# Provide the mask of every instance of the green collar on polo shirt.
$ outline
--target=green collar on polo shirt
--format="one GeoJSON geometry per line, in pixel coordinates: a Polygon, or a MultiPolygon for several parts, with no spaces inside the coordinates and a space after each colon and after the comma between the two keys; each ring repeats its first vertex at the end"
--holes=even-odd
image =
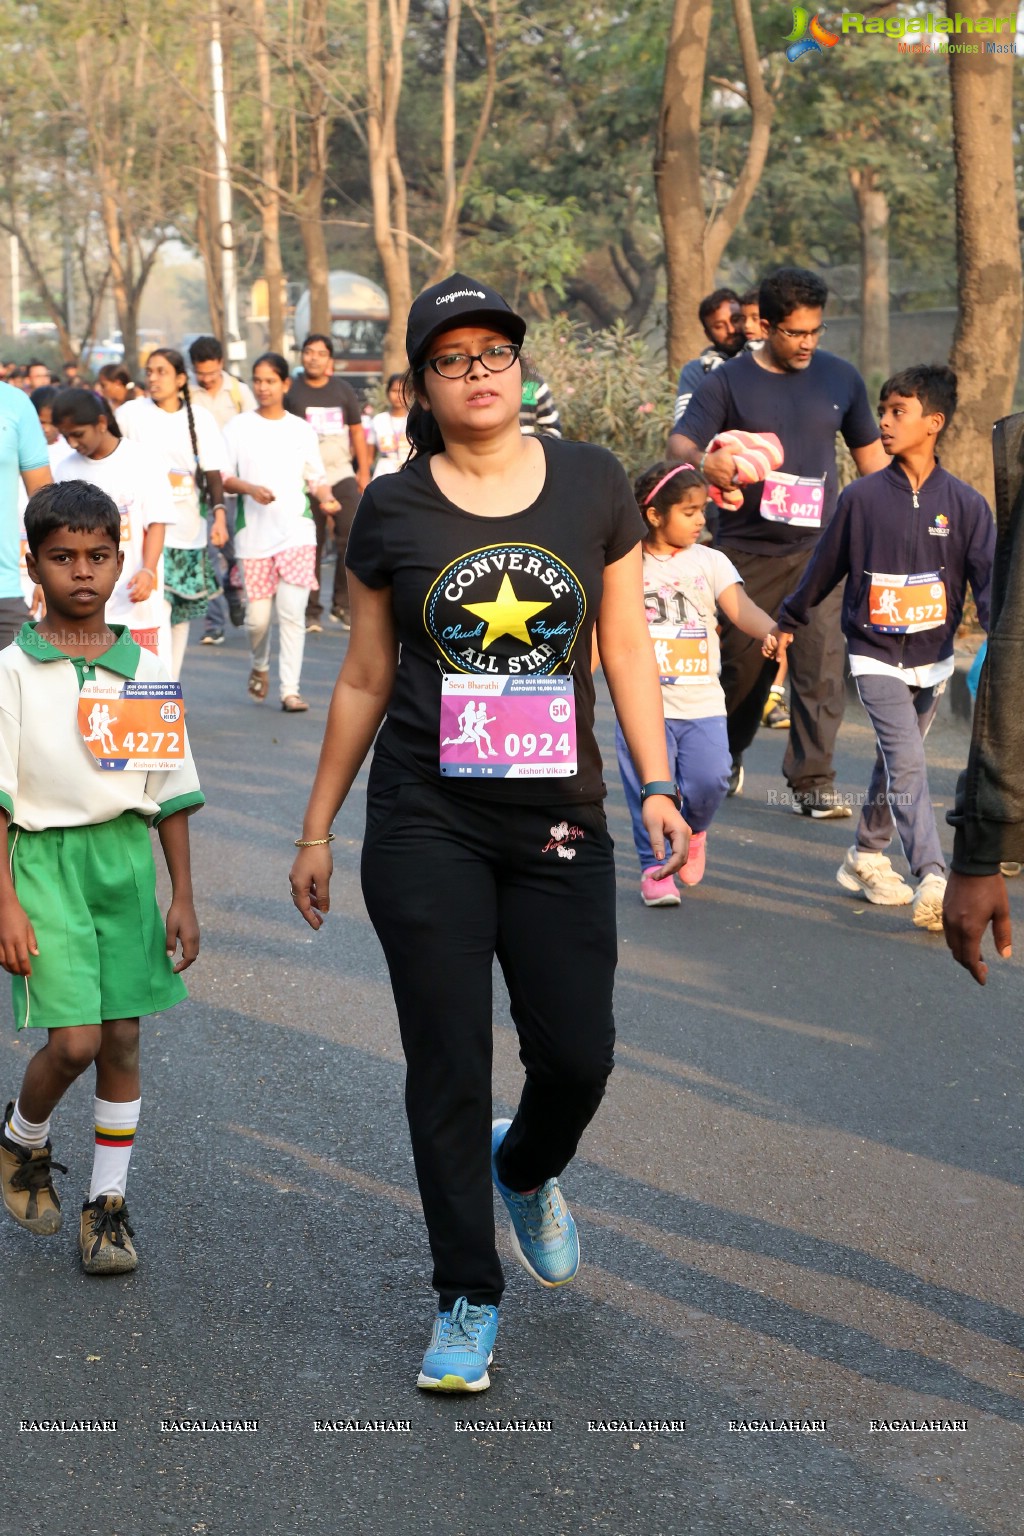
{"type": "Polygon", "coordinates": [[[81,687],[85,681],[94,679],[97,666],[130,680],[135,679],[141,654],[140,647],[133,639],[127,626],[113,624],[109,626],[116,637],[113,645],[98,656],[88,660],[83,656],[74,657],[52,645],[46,638],[38,633],[34,623],[26,621],[13,642],[33,659],[44,662],[57,661],[68,661],[75,667],[81,687]]]}

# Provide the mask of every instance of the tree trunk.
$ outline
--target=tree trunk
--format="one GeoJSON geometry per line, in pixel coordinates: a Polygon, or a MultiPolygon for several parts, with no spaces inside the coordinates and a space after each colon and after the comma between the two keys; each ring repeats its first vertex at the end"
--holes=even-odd
{"type": "Polygon", "coordinates": [[[323,82],[328,65],[326,37],[327,0],[303,0],[304,51],[309,83],[307,110],[308,116],[306,150],[307,173],[303,181],[298,201],[298,217],[305,258],[310,297],[310,327],[313,332],[331,334],[329,282],[329,262],[322,218],[323,198],[326,180],[329,113],[323,82]]]}
{"type": "Polygon", "coordinates": [[[889,207],[886,191],[878,184],[877,171],[873,168],[850,168],[849,176],[857,207],[860,239],[861,278],[860,370],[872,397],[889,373],[890,338],[889,333],[889,207]]]}
{"type": "Polygon", "coordinates": [[[412,296],[405,187],[397,151],[396,120],[402,85],[403,51],[410,0],[390,0],[390,34],[386,60],[382,36],[379,0],[366,0],[367,127],[368,163],[373,215],[373,229],[389,303],[389,320],[383,348],[383,370],[385,375],[405,368],[405,329],[412,296]]]}
{"type": "MultiPolygon", "coordinates": [[[[1022,273],[1014,166],[1013,63],[1006,55],[948,54],[956,173],[956,217],[959,310],[950,361],[958,377],[959,406],[952,425],[943,440],[946,465],[992,500],[994,488],[990,443],[993,423],[1009,411],[1019,367],[1022,326],[1022,273]]],[[[948,13],[976,19],[1005,13],[1005,6],[974,0],[947,0],[948,13]]]]}
{"type": "Polygon", "coordinates": [[[282,291],[284,275],[280,239],[280,192],[277,167],[276,136],[271,88],[271,64],[268,38],[265,0],[251,0],[255,33],[261,116],[262,187],[260,197],[264,276],[268,293],[268,328],[270,349],[279,353],[284,353],[285,342],[282,291]]]}
{"type": "Polygon", "coordinates": [[[733,15],[745,82],[745,97],[751,112],[751,127],[744,164],[725,207],[710,220],[705,214],[701,170],[701,111],[713,0],[675,0],[665,71],[654,168],[659,208],[665,241],[668,312],[667,346],[670,368],[675,372],[702,349],[705,339],[697,317],[698,299],[713,286],[716,269],[756,190],[767,158],[774,104],[763,83],[750,0],[733,0],[733,15]]]}
{"type": "Polygon", "coordinates": [[[709,287],[704,255],[705,218],[701,177],[700,130],[705,68],[713,0],[675,0],[665,67],[654,167],[658,204],[665,244],[667,291],[667,348],[670,371],[677,372],[685,361],[699,353],[704,338],[697,316],[697,303],[709,287]]]}
{"type": "Polygon", "coordinates": [[[442,91],[441,158],[443,178],[443,202],[440,234],[438,242],[440,257],[438,267],[438,279],[442,278],[454,270],[458,211],[456,169],[456,105],[458,38],[459,23],[461,18],[461,0],[448,0],[442,91]]]}

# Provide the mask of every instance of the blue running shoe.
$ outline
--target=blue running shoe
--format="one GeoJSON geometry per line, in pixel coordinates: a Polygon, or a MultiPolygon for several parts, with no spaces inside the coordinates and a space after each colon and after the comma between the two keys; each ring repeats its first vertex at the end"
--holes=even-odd
{"type": "Polygon", "coordinates": [[[533,1194],[519,1194],[507,1188],[499,1179],[495,1157],[511,1124],[507,1118],[492,1122],[491,1176],[511,1218],[510,1237],[513,1250],[520,1263],[539,1283],[547,1287],[556,1287],[571,1282],[579,1269],[580,1253],[576,1224],[562,1198],[557,1179],[549,1179],[533,1194]]]}
{"type": "Polygon", "coordinates": [[[450,1311],[443,1311],[437,1315],[417,1383],[420,1389],[447,1392],[477,1392],[490,1388],[488,1367],[492,1360],[499,1319],[497,1306],[470,1306],[465,1297],[460,1297],[450,1311]]]}

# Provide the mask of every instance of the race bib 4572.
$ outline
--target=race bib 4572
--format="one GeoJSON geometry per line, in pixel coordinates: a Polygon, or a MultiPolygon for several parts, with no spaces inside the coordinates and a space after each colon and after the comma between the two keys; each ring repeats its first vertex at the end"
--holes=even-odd
{"type": "Polygon", "coordinates": [[[871,573],[869,599],[869,622],[871,627],[880,633],[909,634],[939,627],[945,623],[947,615],[946,591],[940,572],[918,574],[897,574],[871,573]]]}
{"type": "Polygon", "coordinates": [[[81,737],[99,769],[110,771],[130,770],[163,771],[181,768],[185,754],[184,712],[180,682],[125,682],[121,684],[86,682],[81,691],[78,708],[78,724],[81,737]]]}

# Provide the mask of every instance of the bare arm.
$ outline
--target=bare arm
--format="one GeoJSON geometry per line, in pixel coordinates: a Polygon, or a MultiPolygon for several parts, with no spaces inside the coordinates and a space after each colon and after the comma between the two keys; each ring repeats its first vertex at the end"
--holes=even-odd
{"type": "Polygon", "coordinates": [[[275,499],[273,492],[267,487],[261,486],[255,483],[245,481],[233,475],[226,475],[223,484],[226,491],[231,494],[246,496],[262,505],[271,505],[275,499]]]}
{"type": "MultiPolygon", "coordinates": [[[[659,678],[643,606],[641,548],[638,544],[623,558],[605,567],[603,595],[597,621],[597,639],[602,664],[616,713],[641,783],[673,781],[668,759],[659,678]]],[[[668,796],[656,795],[645,801],[642,812],[656,858],[662,860],[667,843],[672,855],[664,862],[663,874],[673,874],[686,860],[690,830],[668,796]]]]}
{"type": "Polygon", "coordinates": [[[354,424],[349,427],[351,445],[356,468],[356,478],[360,491],[365,490],[370,478],[370,455],[364,428],[361,424],[354,424]]]}
{"type": "Polygon", "coordinates": [[[162,523],[153,523],[145,530],[142,553],[142,568],[133,576],[128,584],[127,590],[132,602],[143,602],[149,598],[156,585],[156,576],[165,541],[166,525],[162,523]]]}
{"type": "Polygon", "coordinates": [[[734,582],[720,593],[716,604],[726,618],[744,633],[764,643],[775,637],[775,622],[767,612],[761,609],[748,597],[741,584],[734,582]]]}
{"type": "Polygon", "coordinates": [[[34,469],[22,470],[22,479],[27,493],[30,498],[35,492],[43,487],[52,483],[52,475],[48,466],[34,469]]]}
{"type": "MultiPolygon", "coordinates": [[[[375,591],[348,572],[351,607],[351,633],[347,653],[334,688],[317,769],[302,828],[302,839],[326,839],[385,715],[397,671],[398,649],[390,588],[375,591]]],[[[301,915],[313,929],[318,929],[329,906],[329,884],[333,863],[327,844],[300,849],[291,871],[292,898],[301,915]]]]}
{"type": "Polygon", "coordinates": [[[851,449],[851,454],[859,474],[863,476],[876,472],[887,467],[890,462],[890,457],[883,448],[880,439],[876,439],[874,442],[856,449],[851,449]]]}
{"type": "Polygon", "coordinates": [[[180,941],[182,957],[173,964],[176,973],[188,968],[197,957],[200,945],[200,930],[194,907],[190,864],[189,811],[181,810],[161,821],[157,829],[172,887],[172,898],[166,920],[166,946],[168,957],[173,958],[180,941]]]}
{"type": "MultiPolygon", "coordinates": [[[[16,894],[8,859],[0,859],[0,966],[10,974],[28,976],[32,974],[31,957],[40,954],[32,925],[16,894]]],[[[6,842],[6,833],[10,818],[5,811],[0,811],[0,829],[6,842]]]]}

